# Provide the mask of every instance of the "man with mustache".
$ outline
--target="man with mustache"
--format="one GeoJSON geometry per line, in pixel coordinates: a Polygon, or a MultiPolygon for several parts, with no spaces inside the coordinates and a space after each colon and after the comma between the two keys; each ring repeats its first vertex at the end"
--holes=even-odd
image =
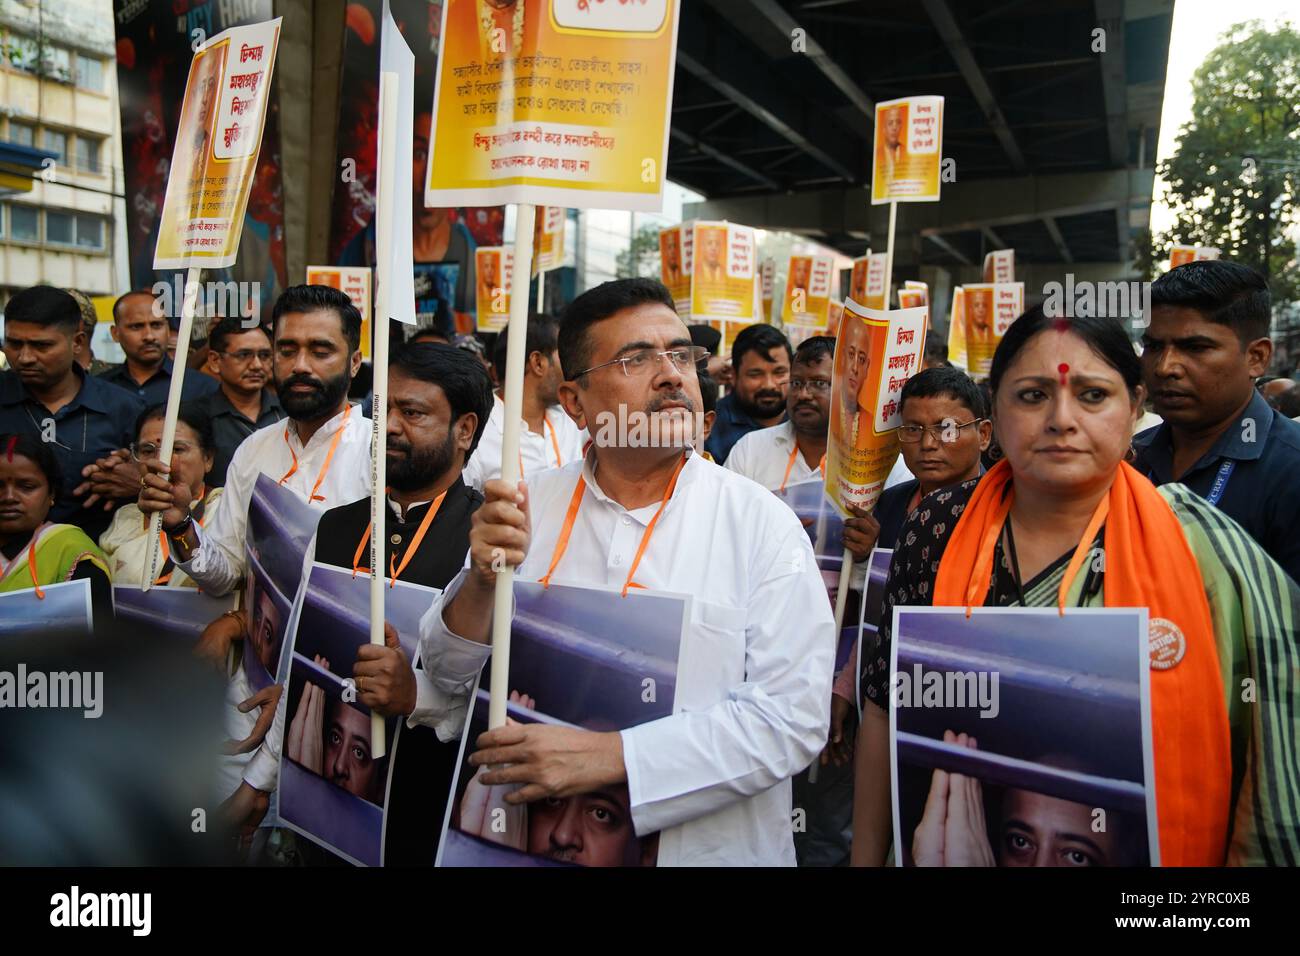
{"type": "MultiPolygon", "coordinates": [[[[484,499],[463,480],[466,462],[478,457],[493,401],[490,379],[476,356],[448,345],[420,343],[403,346],[390,361],[387,427],[386,475],[389,488],[384,561],[385,573],[406,582],[442,589],[462,570],[468,550],[471,518],[484,499]]],[[[396,633],[390,627],[383,647],[368,645],[359,648],[353,671],[360,703],[384,716],[406,717],[389,795],[385,859],[389,865],[430,865],[435,856],[463,726],[465,697],[447,690],[457,681],[473,682],[482,659],[475,653],[466,668],[452,669],[449,662],[438,675],[427,672],[402,651],[396,633]]],[[[357,562],[355,553],[370,531],[370,499],[366,498],[324,512],[317,530],[314,551],[316,561],[351,570],[357,562]]],[[[369,563],[368,543],[362,550],[361,566],[369,563]]]]}
{"type": "MultiPolygon", "coordinates": [[[[370,426],[359,407],[347,403],[348,388],[361,363],[361,315],[346,294],[330,287],[300,285],[285,290],[273,307],[274,352],[273,375],[287,421],[271,424],[253,433],[235,451],[227,473],[223,506],[207,527],[200,527],[190,514],[188,490],[165,479],[166,464],[150,460],[138,503],[144,513],[160,512],[175,563],[206,592],[218,596],[229,593],[244,576],[248,505],[258,476],[263,473],[300,497],[310,508],[322,510],[370,496],[370,426]]],[[[228,701],[240,708],[245,753],[257,748],[274,718],[279,687],[274,684],[254,696],[240,667],[229,681],[228,701]]],[[[278,741],[274,749],[263,744],[245,766],[242,785],[228,801],[224,813],[244,824],[265,793],[274,789],[278,767],[278,741]]],[[[222,617],[206,629],[197,652],[224,667],[231,641],[243,639],[247,629],[243,614],[222,617]]]]}
{"type": "Polygon", "coordinates": [[[1300,581],[1300,496],[1295,476],[1300,473],[1300,425],[1273,409],[1254,387],[1254,380],[1267,370],[1272,356],[1270,294],[1264,277],[1249,267],[1227,260],[1202,260],[1175,267],[1152,284],[1150,324],[1143,333],[1143,380],[1163,423],[1134,437],[1135,466],[1158,485],[1177,481],[1210,501],[1249,532],[1294,580],[1300,581]]]}
{"type": "Polygon", "coordinates": [[[693,344],[665,286],[647,278],[603,283],[574,300],[562,314],[558,346],[565,379],[560,402],[579,427],[610,419],[652,418],[661,442],[646,444],[595,426],[593,445],[584,459],[516,484],[489,481],[470,533],[469,565],[438,598],[422,622],[421,656],[426,672],[455,671],[469,641],[479,644],[479,661],[488,657],[496,572],[501,560],[516,566],[520,579],[626,591],[635,586],[693,596],[681,636],[685,678],[676,688],[678,713],[615,733],[541,724],[511,724],[482,734],[470,759],[486,786],[521,784],[504,798],[510,804],[569,798],[627,785],[632,823],[637,837],[659,832],[658,865],[794,865],[790,778],[811,763],[826,739],[834,649],[833,618],[808,537],[796,516],[764,488],[705,461],[693,449],[696,413],[701,403],[696,368],[705,351],[693,344]]]}
{"type": "MultiPolygon", "coordinates": [[[[155,310],[155,299],[152,293],[146,290],[129,292],[118,298],[113,307],[114,324],[111,328],[111,336],[123,349],[126,361],[100,374],[102,380],[130,391],[145,402],[146,407],[164,403],[168,400],[173,364],[168,355],[169,329],[168,318],[155,310]]],[[[182,401],[188,401],[209,395],[218,390],[218,384],[207,375],[185,375],[182,387],[182,401]]]]}
{"type": "Polygon", "coordinates": [[[753,431],[779,424],[785,417],[787,388],[793,352],[786,337],[772,326],[759,324],[744,328],[735,339],[731,352],[734,381],[732,391],[718,402],[715,424],[706,447],[718,464],[724,464],[732,448],[741,437],[753,431]]]}
{"type": "Polygon", "coordinates": [[[213,466],[206,479],[213,487],[224,487],[231,458],[240,444],[255,431],[284,419],[285,415],[278,398],[269,386],[273,366],[270,335],[262,326],[245,327],[241,319],[231,317],[220,320],[210,331],[207,367],[220,383],[218,391],[197,403],[212,421],[215,445],[213,466]]]}

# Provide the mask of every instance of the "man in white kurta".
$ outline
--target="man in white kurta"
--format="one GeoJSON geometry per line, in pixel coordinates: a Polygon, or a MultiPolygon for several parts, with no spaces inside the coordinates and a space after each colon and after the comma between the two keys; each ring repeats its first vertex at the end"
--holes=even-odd
{"type": "Polygon", "coordinates": [[[422,624],[421,651],[425,669],[436,674],[476,641],[487,659],[495,560],[503,556],[524,580],[539,580],[554,565],[550,580],[557,584],[621,590],[631,585],[691,595],[691,615],[681,646],[675,715],[619,732],[601,733],[535,724],[507,726],[482,735],[472,761],[494,767],[480,779],[487,785],[521,783],[510,802],[562,797],[626,783],[637,836],[660,832],[658,865],[794,865],[790,778],[810,764],[826,741],[834,650],[833,618],[807,535],[792,511],[768,491],[703,459],[689,448],[700,406],[695,349],[665,287],[653,280],[629,279],[603,284],[580,297],[565,312],[559,342],[566,380],[559,394],[567,412],[598,439],[586,458],[522,483],[526,494],[500,481],[488,482],[485,504],[475,516],[468,567],[436,602],[422,624]],[[659,447],[642,447],[600,425],[616,414],[653,418],[657,434],[672,436],[659,447]],[[566,544],[560,544],[579,480],[585,483],[566,544]]]}

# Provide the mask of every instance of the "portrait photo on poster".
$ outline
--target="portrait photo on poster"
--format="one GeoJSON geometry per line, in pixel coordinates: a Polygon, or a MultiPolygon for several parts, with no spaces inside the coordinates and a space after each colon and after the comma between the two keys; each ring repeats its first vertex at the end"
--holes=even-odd
{"type": "Polygon", "coordinates": [[[890,737],[896,862],[904,866],[1150,866],[1159,864],[1150,714],[1147,610],[1141,608],[998,608],[965,608],[895,607],[891,642],[890,737]]]}
{"type": "MultiPolygon", "coordinates": [[[[516,612],[511,632],[508,720],[613,732],[669,716],[674,710],[682,634],[690,609],[689,598],[646,591],[620,592],[515,581],[516,612]]],[[[487,730],[488,692],[481,686],[476,691],[462,743],[438,857],[438,866],[654,866],[659,842],[656,833],[638,837],[633,826],[629,791],[625,783],[566,798],[547,798],[515,807],[504,800],[512,786],[484,785],[479,778],[488,769],[469,764],[479,736],[487,730]]]]}

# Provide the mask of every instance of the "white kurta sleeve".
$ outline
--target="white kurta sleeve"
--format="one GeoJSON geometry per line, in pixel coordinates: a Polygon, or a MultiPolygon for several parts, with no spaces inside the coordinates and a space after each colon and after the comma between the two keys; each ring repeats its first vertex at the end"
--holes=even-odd
{"type": "Polygon", "coordinates": [[[407,722],[421,724],[434,728],[440,740],[445,742],[457,739],[462,733],[474,684],[491,652],[491,645],[467,640],[450,632],[443,619],[443,609],[458,591],[468,572],[463,569],[436,599],[420,621],[419,653],[422,670],[417,670],[417,706],[407,722]]]}
{"type": "Polygon", "coordinates": [[[247,511],[252,491],[252,485],[260,471],[254,462],[247,462],[249,446],[247,440],[237,448],[227,472],[227,482],[222,497],[222,506],[216,510],[208,527],[193,526],[200,545],[189,561],[177,561],[176,565],[208,593],[217,596],[225,595],[237,586],[244,573],[245,565],[244,551],[247,526],[247,511]]]}
{"type": "Polygon", "coordinates": [[[766,567],[759,566],[747,613],[744,680],[715,705],[699,711],[680,713],[621,731],[633,819],[638,835],[658,831],[714,812],[737,800],[763,792],[805,769],[817,757],[827,738],[835,646],[833,616],[808,538],[792,517],[776,547],[763,549],[766,567]]]}

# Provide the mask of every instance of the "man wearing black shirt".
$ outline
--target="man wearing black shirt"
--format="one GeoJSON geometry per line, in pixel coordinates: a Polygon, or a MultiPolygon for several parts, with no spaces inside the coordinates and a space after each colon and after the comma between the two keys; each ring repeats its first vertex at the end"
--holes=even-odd
{"type": "MultiPolygon", "coordinates": [[[[480,362],[467,352],[449,346],[423,343],[406,346],[390,360],[386,460],[389,514],[385,531],[384,574],[398,567],[400,580],[443,589],[465,564],[471,517],[484,499],[462,481],[461,472],[483,433],[493,402],[491,383],[480,362]],[[413,540],[432,509],[434,514],[421,541],[413,540]]],[[[404,655],[391,628],[386,628],[387,645],[360,647],[353,673],[360,703],[387,717],[400,714],[408,719],[400,731],[389,798],[385,862],[389,865],[433,865],[459,744],[459,728],[453,729],[445,714],[432,714],[426,698],[432,695],[431,681],[404,655]]],[[[350,570],[371,521],[369,498],[326,511],[317,528],[315,559],[350,570]]]]}
{"type": "MultiPolygon", "coordinates": [[[[118,298],[113,307],[114,324],[111,329],[112,337],[123,349],[126,361],[103,372],[99,378],[137,396],[149,407],[167,402],[174,365],[167,352],[169,333],[168,318],[157,309],[154,295],[146,290],[129,292],[118,298]]],[[[184,376],[181,397],[184,402],[200,398],[217,390],[217,383],[208,376],[196,373],[184,376]]]]}
{"type": "Polygon", "coordinates": [[[274,391],[269,387],[273,365],[271,338],[265,328],[258,326],[246,327],[239,318],[229,317],[219,321],[209,333],[208,369],[218,378],[219,390],[195,403],[207,413],[212,422],[215,444],[213,465],[207,480],[210,487],[224,487],[230,462],[239,444],[256,430],[287,417],[274,391]]]}

